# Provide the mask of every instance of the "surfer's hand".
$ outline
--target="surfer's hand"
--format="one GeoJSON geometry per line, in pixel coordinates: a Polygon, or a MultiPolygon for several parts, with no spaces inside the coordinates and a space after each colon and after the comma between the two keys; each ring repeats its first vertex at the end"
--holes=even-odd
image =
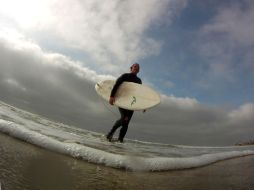
{"type": "Polygon", "coordinates": [[[110,97],[109,102],[111,105],[114,105],[115,99],[115,97],[110,97]]]}
{"type": "Polygon", "coordinates": [[[143,110],[143,113],[147,112],[145,111],[147,110],[143,110]]]}

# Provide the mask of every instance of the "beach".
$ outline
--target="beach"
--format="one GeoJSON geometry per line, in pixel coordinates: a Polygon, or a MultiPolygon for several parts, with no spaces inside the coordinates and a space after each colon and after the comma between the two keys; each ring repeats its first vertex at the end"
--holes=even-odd
{"type": "Polygon", "coordinates": [[[253,176],[254,178],[254,156],[248,156],[221,161],[207,166],[194,169],[172,171],[156,172],[136,172],[113,168],[101,165],[94,164],[83,160],[79,160],[71,157],[49,151],[27,143],[1,133],[0,134],[0,178],[1,188],[5,190],[23,189],[34,190],[41,189],[45,190],[68,189],[72,190],[87,189],[159,189],[212,189],[222,190],[229,189],[252,189],[254,185],[253,176]]]}

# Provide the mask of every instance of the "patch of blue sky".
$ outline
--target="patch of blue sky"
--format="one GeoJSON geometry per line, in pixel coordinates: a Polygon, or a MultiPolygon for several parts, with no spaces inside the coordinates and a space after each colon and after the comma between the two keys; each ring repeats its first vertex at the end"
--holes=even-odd
{"type": "Polygon", "coordinates": [[[171,94],[182,97],[192,97],[209,104],[220,104],[223,102],[235,105],[237,105],[254,100],[250,94],[254,92],[251,87],[251,71],[246,70],[239,64],[242,60],[241,51],[237,51],[231,62],[235,67],[235,69],[228,70],[225,74],[233,75],[234,80],[227,80],[232,76],[221,76],[217,78],[216,73],[212,73],[211,68],[212,64],[210,59],[198,54],[195,45],[195,40],[199,39],[198,33],[201,28],[215,16],[217,10],[235,1],[226,2],[212,1],[208,1],[206,6],[200,1],[190,1],[188,5],[176,19],[171,24],[159,25],[150,29],[147,34],[158,40],[162,41],[163,45],[160,54],[156,56],[149,57],[140,61],[144,63],[142,69],[146,76],[159,90],[166,94],[171,94]],[[245,76],[246,72],[250,74],[246,75],[245,76]]]}

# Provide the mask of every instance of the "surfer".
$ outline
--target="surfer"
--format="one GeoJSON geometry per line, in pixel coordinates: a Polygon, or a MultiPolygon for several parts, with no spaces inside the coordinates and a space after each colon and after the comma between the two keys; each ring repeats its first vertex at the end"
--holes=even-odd
{"type": "MultiPolygon", "coordinates": [[[[123,142],[123,140],[126,134],[128,127],[130,121],[132,117],[134,111],[121,108],[118,108],[121,115],[120,119],[116,121],[111,130],[107,135],[106,138],[110,141],[111,141],[116,130],[120,127],[121,127],[118,139],[119,142],[123,142]]],[[[122,75],[117,79],[115,84],[111,92],[110,99],[109,97],[109,102],[112,106],[114,104],[115,100],[115,95],[119,86],[124,82],[132,82],[140,84],[142,84],[141,78],[137,77],[140,68],[138,63],[134,63],[130,68],[130,73],[126,73],[122,75]]]]}

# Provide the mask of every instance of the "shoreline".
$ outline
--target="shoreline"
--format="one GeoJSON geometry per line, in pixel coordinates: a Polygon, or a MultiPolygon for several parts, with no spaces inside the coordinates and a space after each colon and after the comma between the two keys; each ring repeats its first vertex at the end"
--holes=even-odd
{"type": "Polygon", "coordinates": [[[245,156],[221,161],[198,168],[157,172],[135,172],[116,169],[101,165],[94,164],[83,160],[78,160],[65,155],[58,154],[27,143],[4,134],[0,133],[0,182],[3,189],[62,189],[97,189],[103,187],[103,189],[167,189],[196,189],[215,189],[219,190],[230,189],[252,189],[254,185],[253,179],[254,175],[254,156],[245,156]]]}

